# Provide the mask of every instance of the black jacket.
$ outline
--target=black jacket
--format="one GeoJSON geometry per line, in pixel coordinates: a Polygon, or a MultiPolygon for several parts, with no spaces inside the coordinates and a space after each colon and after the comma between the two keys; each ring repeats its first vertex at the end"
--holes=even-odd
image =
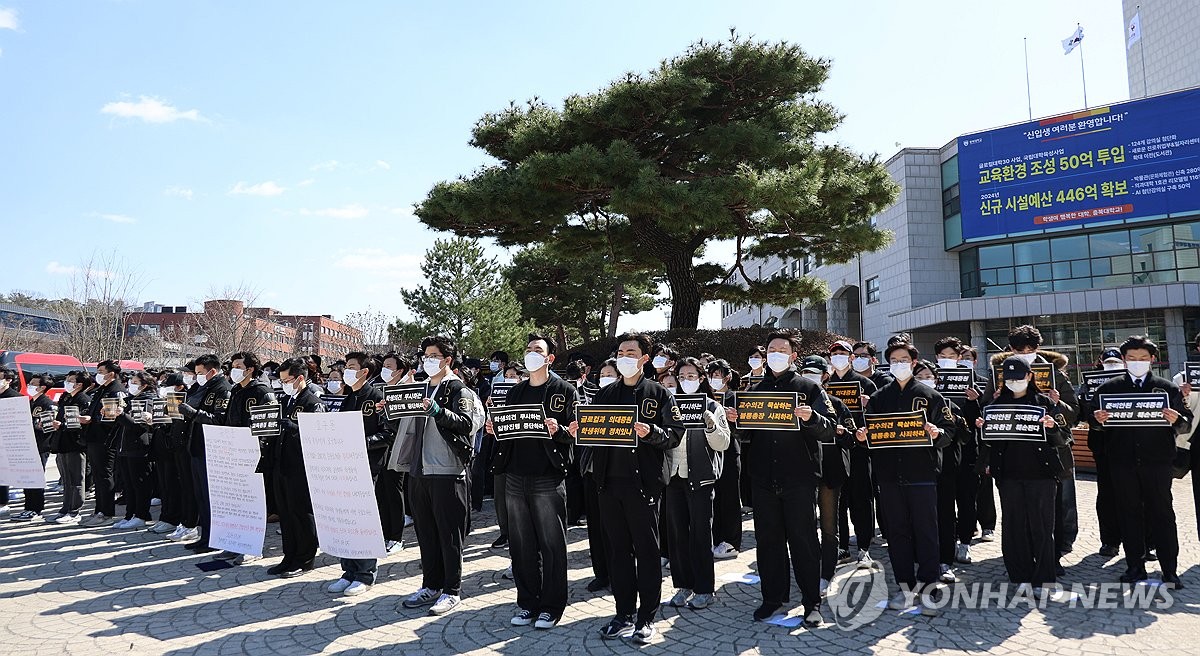
{"type": "Polygon", "coordinates": [[[54,404],[44,393],[31,401],[31,413],[34,417],[34,424],[33,424],[36,442],[39,453],[49,453],[51,440],[54,431],[49,432],[43,431],[40,424],[36,418],[37,414],[45,412],[54,412],[55,408],[54,404]]]}
{"type": "Polygon", "coordinates": [[[263,377],[257,377],[244,387],[240,384],[231,385],[224,425],[234,427],[249,427],[251,409],[255,406],[276,403],[275,393],[263,377]]]}
{"type": "MultiPolygon", "coordinates": [[[[575,385],[555,376],[550,376],[545,385],[543,406],[546,418],[556,419],[559,425],[559,430],[550,440],[538,439],[545,450],[546,455],[555,471],[565,477],[571,458],[573,440],[565,428],[574,420],[578,401],[578,393],[575,385]]],[[[499,440],[492,467],[493,472],[502,474],[506,472],[512,457],[516,440],[499,440]]],[[[529,380],[523,380],[510,389],[506,396],[506,404],[516,404],[530,386],[529,380]]]]}
{"type": "MultiPolygon", "coordinates": [[[[155,426],[141,422],[127,413],[123,413],[117,420],[119,426],[116,443],[118,456],[135,458],[149,455],[152,438],[155,426]]],[[[143,401],[152,401],[158,398],[155,391],[145,390],[130,400],[143,401]]]]}
{"type": "Polygon", "coordinates": [[[1062,403],[1056,404],[1043,393],[1032,394],[1032,387],[1030,393],[1020,399],[1015,399],[1010,391],[1004,389],[994,404],[1001,405],[1031,405],[1044,408],[1048,415],[1056,419],[1056,427],[1046,429],[1047,440],[1043,443],[1008,441],[981,443],[976,467],[981,473],[988,467],[993,479],[1032,480],[1060,477],[1065,470],[1059,451],[1063,448],[1069,448],[1070,428],[1065,416],[1066,408],[1062,403]]]}
{"type": "MultiPolygon", "coordinates": [[[[707,428],[690,428],[685,430],[683,441],[686,449],[688,472],[687,482],[689,491],[697,492],[705,487],[714,485],[723,473],[725,452],[729,449],[719,451],[715,450],[709,445],[707,428]]],[[[713,413],[724,413],[724,406],[719,402],[709,398],[706,405],[706,411],[713,413]]],[[[730,445],[736,442],[730,430],[730,445]]]]}
{"type": "Polygon", "coordinates": [[[83,390],[73,395],[65,393],[59,397],[56,419],[61,425],[51,440],[51,453],[74,453],[83,451],[85,447],[86,426],[76,429],[66,429],[65,408],[71,406],[78,408],[80,416],[86,414],[91,402],[91,397],[83,390]]]}
{"type": "Polygon", "coordinates": [[[936,482],[941,466],[941,449],[953,440],[956,422],[951,408],[937,391],[910,378],[903,387],[897,380],[877,391],[867,405],[866,414],[913,412],[925,410],[927,422],[939,427],[942,432],[933,442],[933,447],[878,448],[869,450],[872,467],[878,481],[899,485],[936,482]]]}
{"type": "Polygon", "coordinates": [[[366,383],[356,391],[345,385],[343,389],[347,392],[340,402],[339,412],[359,412],[362,416],[367,449],[368,460],[373,473],[377,473],[382,463],[382,459],[394,437],[388,423],[376,407],[377,402],[384,400],[385,394],[381,389],[366,383]]]}
{"type": "MultiPolygon", "coordinates": [[[[685,431],[680,413],[672,395],[659,384],[642,376],[632,390],[637,410],[637,422],[650,425],[650,433],[643,439],[639,439],[635,452],[636,469],[632,472],[612,472],[618,476],[631,476],[640,483],[642,495],[648,498],[657,497],[667,485],[669,473],[667,467],[666,451],[679,446],[685,431]]],[[[606,487],[613,447],[597,447],[591,449],[593,476],[598,487],[601,491],[606,487]]],[[[590,405],[618,405],[623,387],[627,387],[623,379],[599,390],[590,405]]]]}
{"type": "Polygon", "coordinates": [[[780,373],[768,370],[764,378],[751,391],[780,391],[797,393],[797,402],[814,408],[812,416],[797,431],[779,430],[741,429],[739,434],[754,445],[745,459],[750,475],[756,485],[776,488],[798,484],[815,485],[822,475],[821,442],[834,442],[836,437],[837,419],[835,407],[821,386],[790,369],[780,373]]]}
{"type": "Polygon", "coordinates": [[[831,488],[835,488],[843,485],[850,475],[850,449],[856,441],[854,435],[858,425],[854,416],[862,413],[852,413],[844,403],[831,395],[827,395],[834,407],[837,424],[835,430],[837,434],[835,443],[821,445],[822,463],[821,480],[824,485],[831,488]]]}
{"type": "Polygon", "coordinates": [[[271,445],[273,452],[273,463],[277,470],[284,472],[289,476],[304,476],[304,463],[298,423],[298,413],[325,413],[325,406],[316,392],[309,385],[294,397],[285,395],[281,408],[280,435],[276,437],[271,445]]]}
{"type": "Polygon", "coordinates": [[[188,393],[186,407],[180,407],[187,423],[186,431],[189,437],[190,454],[194,457],[205,457],[204,446],[203,425],[208,424],[221,426],[225,424],[232,387],[229,378],[222,374],[215,377],[203,386],[194,386],[188,393]]]}
{"type": "MultiPolygon", "coordinates": [[[[1102,426],[1094,419],[1094,414],[1088,417],[1089,426],[1104,435],[1105,450],[1114,466],[1153,465],[1169,465],[1173,463],[1176,451],[1176,436],[1188,434],[1193,418],[1179,389],[1172,381],[1150,374],[1146,377],[1143,389],[1136,388],[1130,375],[1125,375],[1111,380],[1101,386],[1096,392],[1097,396],[1112,394],[1136,394],[1140,392],[1165,392],[1168,396],[1168,406],[1181,414],[1173,426],[1149,427],[1102,426]]],[[[1098,398],[1094,405],[1100,405],[1098,398]]]]}
{"type": "MultiPolygon", "coordinates": [[[[1034,359],[1034,363],[1048,363],[1054,366],[1054,387],[1059,393],[1061,402],[1064,406],[1064,416],[1069,426],[1073,426],[1079,418],[1079,405],[1075,390],[1069,378],[1063,370],[1069,362],[1066,357],[1053,351],[1043,350],[1038,350],[1034,359]]],[[[984,405],[993,403],[993,397],[996,388],[993,380],[989,378],[987,382],[987,388],[980,400],[984,405]]],[[[1011,352],[1004,352],[991,356],[991,365],[994,371],[998,369],[1003,365],[1004,360],[1015,355],[1011,352]]],[[[1040,390],[1044,393],[1049,390],[1040,390]]]]}
{"type": "Polygon", "coordinates": [[[101,442],[112,446],[119,424],[115,421],[102,421],[103,399],[110,398],[119,399],[122,413],[128,409],[128,392],[119,380],[115,379],[105,386],[97,386],[93,391],[88,409],[85,414],[91,418],[91,422],[84,427],[85,438],[88,443],[101,442]]]}

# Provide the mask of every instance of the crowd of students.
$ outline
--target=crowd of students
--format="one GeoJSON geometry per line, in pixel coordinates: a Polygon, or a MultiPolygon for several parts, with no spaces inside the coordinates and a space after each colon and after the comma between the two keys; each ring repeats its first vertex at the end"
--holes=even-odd
{"type": "MultiPolygon", "coordinates": [[[[1191,420],[1200,398],[1181,375],[1170,381],[1150,372],[1159,350],[1149,338],[1134,336],[1104,353],[1096,368],[1122,370],[1096,392],[1071,387],[1064,356],[1042,349],[1037,328],[1020,325],[1009,334],[1008,350],[991,357],[992,377],[978,373],[978,352],[951,336],[936,342],[932,359],[924,359],[907,334],[896,335],[881,349],[868,342],[836,341],[818,353],[803,353],[796,335],[781,330],[747,353],[744,366],[703,354],[683,354],[638,332],[621,335],[611,358],[599,363],[581,355],[560,356],[553,338],[532,333],[520,362],[499,351],[486,361],[461,357],[452,339],[425,338],[416,356],[353,352],[326,368],[316,356],[264,363],[252,352],[202,356],[177,370],[126,372],[112,359],[59,380],[37,373],[24,379],[43,461],[55,455],[63,505],[47,514],[43,489],[26,489],[24,510],[0,509],[13,520],[145,531],[176,541],[197,554],[211,552],[204,425],[249,426],[252,407],[281,401],[281,434],[261,443],[268,510],[283,536],[283,558],[266,573],[290,579],[311,570],[319,547],[297,423],[299,413],[336,411],[361,413],[387,553],[402,550],[405,526],[414,525],[421,561],[422,585],[402,606],[444,615],[461,601],[463,549],[472,519],[489,491],[496,503],[500,535],[492,547],[509,549],[517,596],[512,625],[552,629],[567,606],[567,527],[586,524],[594,592],[612,590],[615,615],[599,629],[604,638],[654,639],[665,566],[676,589],[668,605],[700,611],[716,602],[715,560],[735,558],[742,549],[743,516],[752,512],[762,599],[753,619],[768,620],[790,603],[794,576],[806,627],[822,625],[821,603],[838,566],[876,568],[877,543],[885,542],[897,591],[888,606],[937,615],[929,594],[956,579],[955,569],[972,563],[971,543],[996,539],[995,487],[1000,491],[1002,555],[1010,581],[1042,589],[1057,581],[1078,533],[1071,428],[1085,421],[1097,467],[1097,514],[1105,558],[1124,547],[1126,584],[1147,579],[1146,561],[1157,558],[1163,583],[1181,587],[1171,483],[1190,463],[1191,420]],[[578,446],[577,407],[582,404],[636,407],[636,447],[578,446]],[[980,440],[988,404],[1044,408],[1045,440],[989,442],[980,440]],[[738,428],[737,390],[795,394],[795,429],[738,428]],[[510,381],[503,403],[543,405],[546,437],[497,440],[486,409],[499,401],[491,387],[510,381]],[[1096,405],[1099,394],[1165,393],[1169,401],[1160,427],[1109,426],[1109,415],[1096,405]],[[870,448],[866,418],[874,415],[924,411],[927,445],[907,448],[870,448]],[[424,416],[386,420],[383,385],[425,381],[424,416]],[[702,425],[684,426],[675,394],[707,394],[702,425]],[[172,392],[186,395],[169,423],[153,423],[143,402],[166,397],[172,392]],[[968,369],[974,381],[960,399],[938,392],[939,374],[968,369]],[[825,388],[832,383],[857,383],[862,393],[854,410],[825,388]],[[1033,370],[1048,362],[1053,384],[1039,388],[1033,370]],[[59,384],[66,390],[53,404],[46,393],[59,384]],[[35,418],[52,411],[50,423],[35,418]]],[[[333,593],[357,596],[375,584],[378,561],[341,559],[343,575],[327,587],[333,593]]],[[[0,368],[0,398],[19,396],[22,379],[13,371],[0,368]]],[[[255,558],[226,551],[213,556],[239,565],[255,558]]]]}

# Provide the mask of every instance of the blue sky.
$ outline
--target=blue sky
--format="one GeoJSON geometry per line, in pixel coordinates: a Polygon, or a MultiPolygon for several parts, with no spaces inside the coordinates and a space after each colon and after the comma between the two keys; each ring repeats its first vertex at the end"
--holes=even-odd
{"type": "MultiPolygon", "coordinates": [[[[260,1],[252,2],[0,1],[0,216],[10,261],[0,291],[23,290],[55,296],[65,291],[70,271],[95,251],[112,252],[146,278],[139,300],[178,305],[198,302],[210,289],[249,283],[262,291],[259,302],[292,313],[344,314],[369,307],[406,316],[398,289],[420,284],[419,261],[438,234],[419,225],[410,212],[434,182],[472,171],[488,160],[467,144],[471,127],[481,115],[535,95],[555,103],[568,94],[594,91],[628,70],[645,71],[698,39],[726,39],[730,26],[761,39],[798,41],[810,54],[833,59],[832,77],[822,95],[848,116],[832,139],[886,158],[903,146],[939,146],[964,133],[1027,119],[1023,37],[1028,37],[1033,113],[1042,117],[1083,106],[1078,53],[1064,57],[1060,43],[1082,22],[1090,105],[1127,99],[1124,22],[1118,0],[1027,0],[985,3],[955,1],[739,2],[444,3],[260,1]]],[[[663,313],[656,311],[623,320],[623,327],[665,328],[663,313]]],[[[713,303],[702,312],[702,327],[719,327],[719,309],[713,303]]],[[[1154,39],[1154,25],[1143,24],[1144,38],[1154,39]]]]}

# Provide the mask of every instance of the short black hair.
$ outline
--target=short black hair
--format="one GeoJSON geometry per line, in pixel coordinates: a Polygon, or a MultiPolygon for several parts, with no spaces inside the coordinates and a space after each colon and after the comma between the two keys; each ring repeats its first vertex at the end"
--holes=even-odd
{"type": "Polygon", "coordinates": [[[351,360],[355,360],[361,369],[366,369],[368,372],[368,378],[378,375],[381,368],[380,362],[373,357],[364,352],[359,352],[351,352],[346,354],[345,359],[347,363],[351,360]]]}
{"type": "Polygon", "coordinates": [[[67,373],[64,377],[64,383],[69,378],[73,378],[78,383],[82,379],[87,378],[87,372],[80,370],[72,370],[67,373]]]}
{"type": "Polygon", "coordinates": [[[546,345],[547,355],[552,355],[556,353],[557,346],[555,342],[552,338],[536,332],[530,332],[527,337],[527,344],[534,341],[544,341],[546,345]]]}
{"type": "Polygon", "coordinates": [[[580,361],[575,360],[568,363],[565,370],[565,375],[566,379],[571,380],[580,379],[583,375],[583,366],[580,361]]]}
{"type": "Polygon", "coordinates": [[[764,359],[766,354],[765,347],[761,345],[756,345],[746,355],[747,359],[751,357],[757,356],[764,359]]]}
{"type": "Polygon", "coordinates": [[[1035,327],[1028,324],[1015,327],[1009,332],[1008,339],[1009,347],[1014,350],[1022,349],[1031,347],[1036,348],[1042,344],[1042,336],[1039,330],[1035,327]]]}
{"type": "Polygon", "coordinates": [[[786,330],[778,330],[767,335],[766,342],[768,348],[772,341],[779,339],[785,340],[789,345],[792,351],[797,354],[800,350],[800,342],[794,332],[786,330]]]}
{"type": "MultiPolygon", "coordinates": [[[[906,332],[900,332],[888,338],[887,346],[890,347],[896,344],[901,343],[911,344],[913,340],[910,334],[906,332]]],[[[887,351],[885,351],[885,359],[887,356],[887,351]]]]}
{"type": "Polygon", "coordinates": [[[209,370],[219,370],[221,365],[220,361],[215,354],[206,354],[198,357],[194,360],[193,366],[195,367],[202,366],[209,370]]]}
{"type": "Polygon", "coordinates": [[[637,342],[640,351],[642,355],[646,355],[651,354],[653,343],[649,336],[643,333],[635,332],[624,332],[616,338],[616,344],[619,348],[620,344],[631,341],[637,342]]]}
{"type": "Polygon", "coordinates": [[[922,370],[927,370],[931,372],[936,379],[938,376],[938,369],[936,365],[926,360],[915,360],[913,363],[913,372],[914,376],[922,370]]]}
{"type": "Polygon", "coordinates": [[[153,374],[147,371],[137,371],[132,373],[130,380],[136,379],[141,381],[141,385],[143,389],[151,389],[157,387],[157,380],[153,375],[153,374]]]}
{"type": "Polygon", "coordinates": [[[680,357],[679,353],[672,347],[664,344],[660,344],[654,347],[653,355],[663,354],[669,360],[674,361],[678,361],[680,357]]]}
{"type": "Polygon", "coordinates": [[[681,359],[677,362],[672,372],[678,377],[680,370],[684,367],[689,366],[695,368],[703,380],[707,374],[706,368],[701,366],[697,358],[688,356],[681,359]]]}
{"type": "Polygon", "coordinates": [[[27,373],[26,382],[27,387],[31,386],[34,379],[38,380],[39,384],[32,387],[41,388],[49,388],[54,386],[54,379],[52,375],[46,372],[36,372],[34,373],[27,373]]]}
{"type": "Polygon", "coordinates": [[[1156,343],[1147,336],[1134,335],[1129,337],[1119,346],[1122,356],[1125,356],[1129,350],[1147,350],[1153,357],[1158,358],[1159,350],[1156,343]]]}
{"type": "Polygon", "coordinates": [[[97,370],[103,368],[105,372],[120,375],[122,371],[120,365],[115,361],[110,359],[97,363],[97,370]]]}
{"type": "Polygon", "coordinates": [[[619,375],[619,371],[617,368],[617,362],[615,358],[608,358],[602,362],[598,370],[601,370],[605,367],[610,367],[614,369],[619,375]]]}
{"type": "Polygon", "coordinates": [[[727,377],[731,376],[732,369],[727,361],[723,359],[717,359],[707,365],[707,374],[710,374],[715,371],[720,371],[723,375],[727,377]]]}
{"type": "Polygon", "coordinates": [[[0,367],[0,380],[17,381],[19,380],[18,376],[16,371],[10,368],[0,367]]]}
{"type": "Polygon", "coordinates": [[[310,374],[310,370],[308,364],[303,358],[294,357],[286,360],[279,367],[279,372],[287,372],[292,378],[303,376],[307,378],[310,374]]]}
{"type": "Polygon", "coordinates": [[[494,352],[489,356],[489,360],[493,360],[498,361],[505,364],[510,361],[510,357],[507,351],[499,350],[494,352]]]}
{"type": "Polygon", "coordinates": [[[856,351],[862,348],[866,348],[870,357],[877,357],[878,353],[878,349],[874,343],[867,341],[858,341],[853,346],[853,350],[856,351]]]}
{"type": "Polygon", "coordinates": [[[420,347],[422,355],[429,346],[435,346],[444,358],[448,358],[457,362],[457,349],[453,340],[448,337],[437,335],[426,336],[421,342],[420,347]]]}
{"type": "Polygon", "coordinates": [[[230,362],[240,359],[243,361],[243,366],[247,369],[253,369],[253,376],[257,377],[263,373],[262,364],[259,358],[256,354],[248,352],[236,352],[230,358],[230,362]]]}
{"type": "Polygon", "coordinates": [[[964,346],[960,352],[960,358],[969,358],[973,360],[978,360],[978,351],[974,347],[968,346],[964,346]]]}
{"type": "Polygon", "coordinates": [[[889,344],[884,353],[885,360],[890,361],[890,353],[899,350],[905,350],[915,364],[920,358],[920,353],[918,349],[910,343],[901,341],[889,344]]]}
{"type": "Polygon", "coordinates": [[[510,370],[517,372],[518,377],[527,376],[528,373],[522,363],[515,361],[511,361],[502,368],[501,373],[506,373],[510,370]]]}
{"type": "Polygon", "coordinates": [[[959,338],[951,336],[946,336],[936,341],[934,345],[934,355],[938,354],[947,348],[953,348],[957,354],[961,354],[963,346],[962,342],[959,338]]]}
{"type": "Polygon", "coordinates": [[[711,353],[706,352],[702,352],[698,357],[698,359],[711,361],[717,358],[711,353]]]}

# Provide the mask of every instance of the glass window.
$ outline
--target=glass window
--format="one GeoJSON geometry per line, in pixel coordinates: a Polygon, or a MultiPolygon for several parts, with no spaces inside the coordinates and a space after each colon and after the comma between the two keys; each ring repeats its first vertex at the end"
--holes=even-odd
{"type": "Polygon", "coordinates": [[[1084,235],[1065,237],[1058,238],[1051,241],[1051,247],[1053,260],[1057,262],[1076,259],[1086,258],[1089,256],[1088,251],[1088,238],[1084,235]]]}
{"type": "Polygon", "coordinates": [[[1050,264],[1042,264],[1033,266],[1034,276],[1034,280],[1039,281],[1049,281],[1052,276],[1052,269],[1050,264]]]}
{"type": "Polygon", "coordinates": [[[1013,266],[1012,244],[1000,244],[1002,245],[988,246],[979,248],[979,266],[982,268],[988,268],[1009,266],[1013,266]]]}
{"type": "Polygon", "coordinates": [[[1000,285],[1008,285],[1014,283],[1014,269],[1011,267],[997,269],[997,280],[1000,285]]]}
{"type": "Polygon", "coordinates": [[[1063,261],[1061,262],[1054,262],[1052,265],[1052,270],[1053,272],[1052,279],[1057,280],[1067,279],[1071,278],[1071,263],[1067,261],[1063,261]]]}
{"type": "Polygon", "coordinates": [[[979,268],[978,259],[978,249],[969,249],[960,253],[960,271],[964,273],[977,270],[979,268]]]}
{"type": "Polygon", "coordinates": [[[1111,275],[1093,278],[1093,285],[1096,287],[1110,287],[1127,286],[1133,284],[1132,275],[1128,274],[1120,274],[1116,275],[1111,275]]]}
{"type": "Polygon", "coordinates": [[[1168,271],[1161,271],[1151,272],[1147,281],[1149,283],[1160,283],[1177,282],[1176,270],[1170,270],[1168,271]]]}
{"type": "Polygon", "coordinates": [[[1026,283],[1033,282],[1034,278],[1033,267],[1028,265],[1024,266],[1019,266],[1015,268],[1016,278],[1017,283],[1026,283]]]}
{"type": "Polygon", "coordinates": [[[1033,264],[1046,262],[1050,262],[1050,246],[1048,241],[1044,240],[1025,242],[1014,244],[1015,258],[1015,264],[1033,264]]]}
{"type": "Polygon", "coordinates": [[[1200,281],[1200,268],[1193,268],[1191,269],[1182,269],[1178,271],[1178,277],[1180,281],[1200,281]]]}
{"type": "Polygon", "coordinates": [[[1163,252],[1157,252],[1153,254],[1154,268],[1160,271],[1166,271],[1175,269],[1176,265],[1175,251],[1165,251],[1163,252]]]}
{"type": "Polygon", "coordinates": [[[1089,240],[1092,257],[1124,255],[1130,253],[1129,236],[1128,231],[1122,230],[1121,231],[1109,232],[1090,235],[1089,240]]]}
{"type": "Polygon", "coordinates": [[[1049,282],[1036,282],[1032,283],[1016,284],[1016,293],[1020,294],[1041,293],[1053,291],[1053,285],[1049,282]]]}
{"type": "Polygon", "coordinates": [[[1128,255],[1123,256],[1113,257],[1111,259],[1112,266],[1111,267],[1113,274],[1129,273],[1133,271],[1132,258],[1128,255]]]}
{"type": "Polygon", "coordinates": [[[1200,223],[1190,223],[1186,224],[1174,225],[1174,237],[1176,244],[1176,248],[1185,248],[1189,246],[1187,243],[1181,244],[1178,242],[1189,242],[1193,244],[1200,242],[1200,223]]]}
{"type": "Polygon", "coordinates": [[[958,156],[956,155],[941,164],[941,169],[942,189],[947,189],[959,182],[959,177],[958,156]]]}
{"type": "Polygon", "coordinates": [[[984,295],[991,296],[1012,295],[1016,293],[1014,285],[997,285],[999,286],[990,287],[984,290],[984,295]]]}
{"type": "Polygon", "coordinates": [[[1112,273],[1111,259],[1104,257],[1091,260],[1091,267],[1093,275],[1108,275],[1112,273]]]}
{"type": "Polygon", "coordinates": [[[998,284],[997,271],[996,269],[982,269],[979,273],[981,286],[987,287],[988,286],[993,286],[998,284]]]}
{"type": "Polygon", "coordinates": [[[874,277],[866,281],[866,303],[871,304],[879,301],[879,294],[880,290],[878,277],[874,277]]]}
{"type": "Polygon", "coordinates": [[[1091,287],[1091,279],[1068,279],[1066,280],[1055,280],[1053,284],[1055,291],[1065,291],[1087,289],[1091,287]]]}
{"type": "Polygon", "coordinates": [[[1187,268],[1200,266],[1200,252],[1195,249],[1180,250],[1175,252],[1176,262],[1176,266],[1180,268],[1187,268]]]}
{"type": "Polygon", "coordinates": [[[1090,260],[1076,260],[1071,262],[1071,270],[1073,278],[1082,278],[1091,276],[1090,264],[1090,260]]]}
{"type": "Polygon", "coordinates": [[[1162,227],[1135,229],[1130,231],[1130,238],[1133,252],[1154,252],[1172,249],[1174,241],[1173,228],[1169,226],[1162,227]]]}
{"type": "Polygon", "coordinates": [[[1144,253],[1142,254],[1133,255],[1133,272],[1135,273],[1153,271],[1153,255],[1148,253],[1144,253]]]}
{"type": "Polygon", "coordinates": [[[944,244],[947,249],[952,248],[961,244],[963,240],[962,234],[961,215],[955,214],[947,218],[944,222],[944,244]]]}

